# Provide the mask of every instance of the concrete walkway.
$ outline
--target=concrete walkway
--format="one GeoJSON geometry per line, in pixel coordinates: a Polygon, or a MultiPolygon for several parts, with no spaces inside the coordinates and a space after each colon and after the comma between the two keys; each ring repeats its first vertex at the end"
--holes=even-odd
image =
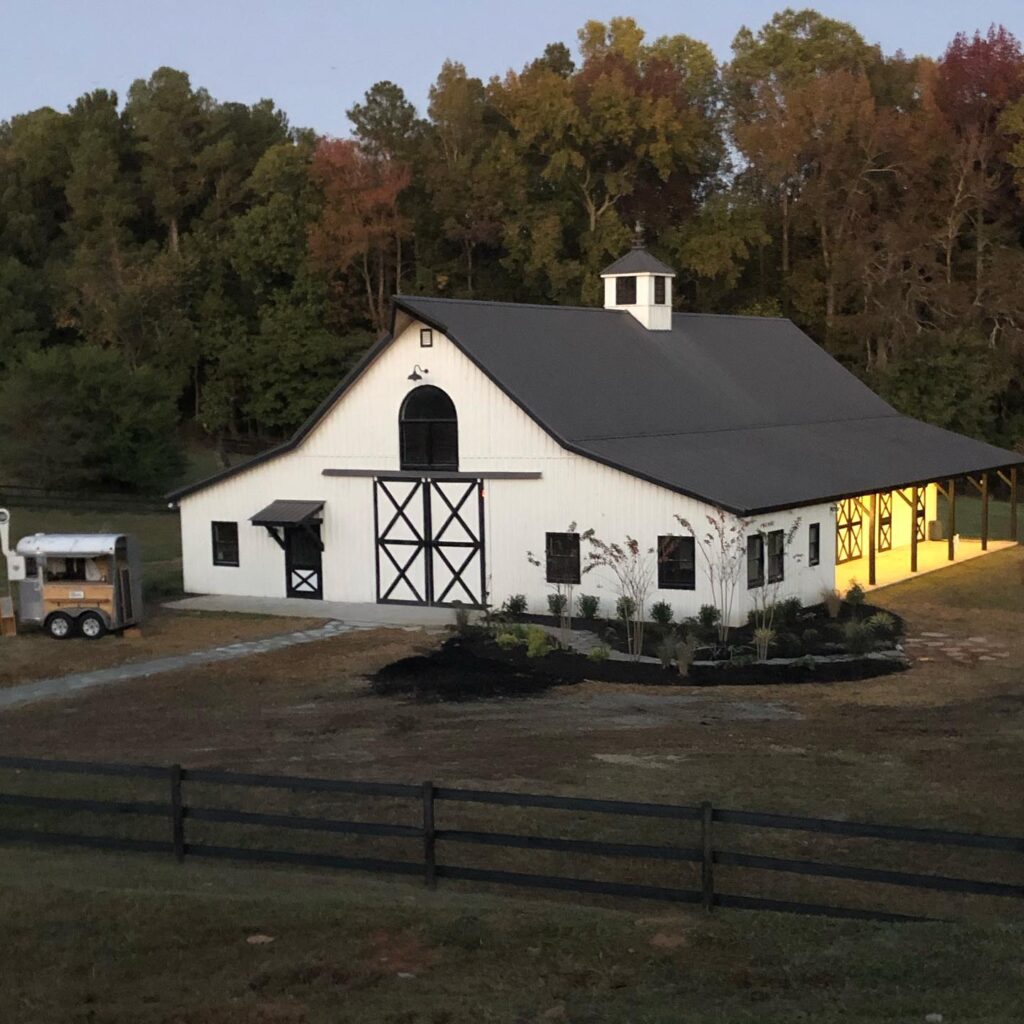
{"type": "Polygon", "coordinates": [[[126,664],[110,668],[31,681],[21,685],[0,689],[0,709],[33,703],[49,698],[66,697],[87,689],[138,678],[146,678],[154,675],[286,648],[330,638],[362,627],[331,620],[320,627],[212,648],[185,654],[126,664]]]}
{"type": "MultiPolygon", "coordinates": [[[[359,626],[440,627],[455,625],[455,608],[367,603],[343,602],[289,598],[274,598],[216,595],[201,595],[168,602],[163,606],[174,610],[242,613],[311,618],[321,617],[359,626]]],[[[471,618],[478,613],[470,611],[471,618]]]]}

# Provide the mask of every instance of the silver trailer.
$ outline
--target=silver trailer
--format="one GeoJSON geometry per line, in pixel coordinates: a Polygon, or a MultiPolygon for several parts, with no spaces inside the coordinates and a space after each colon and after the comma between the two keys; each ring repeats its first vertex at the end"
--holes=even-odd
{"type": "Polygon", "coordinates": [[[7,557],[8,579],[17,584],[19,622],[40,624],[51,637],[62,639],[77,635],[96,640],[109,631],[117,631],[141,623],[143,615],[141,559],[139,547],[133,536],[121,534],[37,534],[22,538],[11,552],[6,535],[10,514],[0,508],[0,552],[7,557]]]}

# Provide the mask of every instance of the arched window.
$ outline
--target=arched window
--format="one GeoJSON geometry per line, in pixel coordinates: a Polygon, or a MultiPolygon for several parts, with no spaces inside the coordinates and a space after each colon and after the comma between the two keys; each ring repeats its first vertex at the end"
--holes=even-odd
{"type": "Polygon", "coordinates": [[[406,470],[437,470],[456,471],[458,467],[458,430],[456,410],[449,396],[437,387],[427,385],[416,388],[406,396],[400,411],[400,439],[401,469],[406,470]]]}

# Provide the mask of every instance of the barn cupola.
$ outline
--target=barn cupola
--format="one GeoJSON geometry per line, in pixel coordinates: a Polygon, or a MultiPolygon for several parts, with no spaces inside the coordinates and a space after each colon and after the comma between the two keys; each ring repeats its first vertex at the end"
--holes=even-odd
{"type": "Polygon", "coordinates": [[[632,250],[601,271],[601,276],[604,282],[604,309],[628,310],[647,330],[672,330],[672,280],[675,274],[670,268],[650,254],[644,247],[641,226],[637,223],[632,250]]]}

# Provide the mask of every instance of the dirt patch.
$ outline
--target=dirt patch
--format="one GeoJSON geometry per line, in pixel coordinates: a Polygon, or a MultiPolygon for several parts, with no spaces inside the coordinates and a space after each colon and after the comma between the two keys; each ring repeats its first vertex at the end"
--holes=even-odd
{"type": "Polygon", "coordinates": [[[110,634],[95,642],[77,638],[62,641],[54,640],[37,629],[26,629],[17,636],[0,638],[0,686],[10,686],[37,679],[100,669],[280,634],[320,626],[324,620],[221,613],[192,613],[153,608],[144,623],[141,637],[131,638],[110,634]]]}

